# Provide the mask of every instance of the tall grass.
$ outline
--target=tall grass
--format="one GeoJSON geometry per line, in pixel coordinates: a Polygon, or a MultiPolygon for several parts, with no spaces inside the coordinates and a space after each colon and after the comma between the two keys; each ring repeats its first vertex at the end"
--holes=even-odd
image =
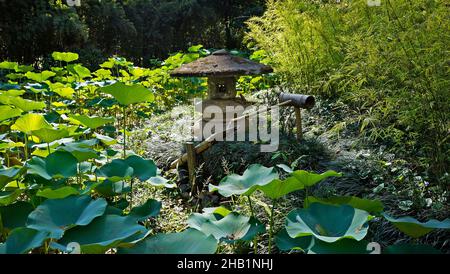
{"type": "Polygon", "coordinates": [[[268,53],[275,68],[287,84],[295,88],[298,92],[315,94],[329,98],[336,98],[351,106],[356,113],[354,122],[358,124],[362,135],[372,141],[386,143],[397,152],[409,156],[426,169],[429,175],[438,181],[448,172],[450,161],[450,147],[449,143],[450,125],[450,0],[381,0],[381,5],[373,7],[367,5],[366,0],[352,1],[284,0],[269,0],[267,10],[262,17],[252,18],[248,23],[250,31],[247,38],[250,46],[262,49],[268,53]]]}

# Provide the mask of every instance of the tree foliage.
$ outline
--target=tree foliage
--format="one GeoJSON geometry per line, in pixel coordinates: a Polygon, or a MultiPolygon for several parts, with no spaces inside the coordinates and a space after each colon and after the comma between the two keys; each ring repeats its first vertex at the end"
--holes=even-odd
{"type": "Polygon", "coordinates": [[[105,56],[118,55],[123,56],[141,65],[149,65],[152,58],[165,58],[170,53],[184,49],[187,45],[202,44],[207,48],[242,48],[241,42],[245,27],[244,23],[250,16],[262,14],[264,5],[263,0],[247,0],[243,1],[229,0],[171,0],[167,1],[155,0],[131,0],[127,1],[111,0],[81,0],[81,7],[69,7],[64,0],[19,0],[15,1],[0,1],[0,11],[2,15],[0,19],[0,59],[8,59],[30,64],[43,57],[47,57],[54,51],[71,51],[80,53],[80,60],[90,67],[101,62],[105,56]]]}

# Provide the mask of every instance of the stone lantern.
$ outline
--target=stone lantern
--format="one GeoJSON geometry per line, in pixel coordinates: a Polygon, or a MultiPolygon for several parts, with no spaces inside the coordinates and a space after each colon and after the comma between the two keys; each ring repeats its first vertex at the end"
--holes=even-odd
{"type": "MultiPolygon", "coordinates": [[[[179,67],[171,72],[171,76],[178,77],[208,77],[208,99],[202,102],[202,109],[204,110],[209,106],[217,106],[222,110],[223,116],[223,122],[226,123],[227,106],[233,107],[240,106],[247,107],[253,103],[247,101],[242,97],[236,97],[236,82],[239,76],[250,75],[256,75],[273,72],[272,68],[266,65],[254,62],[244,58],[232,55],[226,50],[222,49],[214,52],[210,55],[179,67]]],[[[202,121],[210,120],[205,118],[202,121]]],[[[202,116],[205,117],[205,111],[202,116]]]]}

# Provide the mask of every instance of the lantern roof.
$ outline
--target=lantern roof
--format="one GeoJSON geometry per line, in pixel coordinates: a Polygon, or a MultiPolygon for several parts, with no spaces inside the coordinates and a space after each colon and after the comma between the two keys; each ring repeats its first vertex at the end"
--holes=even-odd
{"type": "Polygon", "coordinates": [[[182,77],[225,77],[247,75],[255,75],[273,72],[273,69],[269,66],[230,54],[227,50],[222,49],[214,52],[208,56],[189,63],[185,64],[174,70],[170,74],[171,76],[182,77]]]}

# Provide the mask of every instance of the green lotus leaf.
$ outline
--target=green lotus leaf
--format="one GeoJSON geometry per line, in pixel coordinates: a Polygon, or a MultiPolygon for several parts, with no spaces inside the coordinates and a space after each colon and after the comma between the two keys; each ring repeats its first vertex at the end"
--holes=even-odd
{"type": "Polygon", "coordinates": [[[115,215],[122,216],[123,214],[123,209],[118,208],[113,206],[108,205],[105,211],[105,215],[115,215]]]}
{"type": "Polygon", "coordinates": [[[15,142],[8,140],[8,142],[0,143],[0,151],[4,151],[10,149],[20,147],[24,147],[24,143],[20,142],[15,142]]]}
{"type": "Polygon", "coordinates": [[[432,247],[433,246],[419,244],[415,245],[409,244],[397,244],[399,245],[394,245],[386,247],[383,251],[383,254],[441,254],[443,253],[439,250],[432,247]]]}
{"type": "Polygon", "coordinates": [[[15,180],[24,170],[25,169],[20,168],[12,167],[10,168],[4,169],[0,169],[0,190],[8,183],[15,180]]]}
{"type": "Polygon", "coordinates": [[[91,197],[86,195],[87,196],[71,196],[61,199],[48,199],[41,204],[28,216],[27,227],[43,231],[49,231],[51,238],[59,239],[64,235],[65,231],[75,226],[86,226],[95,218],[104,214],[107,204],[107,202],[103,199],[92,200],[91,197]]]}
{"type": "Polygon", "coordinates": [[[305,209],[297,209],[290,212],[287,217],[286,226],[286,230],[289,235],[294,238],[312,235],[318,239],[327,242],[335,242],[344,238],[351,238],[359,241],[366,236],[368,228],[368,222],[371,218],[370,214],[360,209],[356,209],[348,205],[338,205],[340,206],[321,204],[323,203],[314,203],[305,209]]]}
{"type": "Polygon", "coordinates": [[[8,119],[16,117],[21,115],[22,112],[23,111],[17,108],[13,108],[9,106],[3,105],[1,105],[0,108],[0,122],[8,119]]]}
{"type": "Polygon", "coordinates": [[[209,191],[218,191],[222,196],[229,197],[233,195],[250,195],[256,190],[258,186],[262,186],[268,184],[273,180],[278,178],[278,174],[274,168],[268,168],[258,164],[253,164],[247,169],[242,176],[235,174],[229,175],[222,179],[218,186],[209,185],[209,191]]]}
{"type": "Polygon", "coordinates": [[[14,69],[18,68],[18,64],[17,62],[3,61],[4,62],[0,62],[0,69],[12,70],[16,70],[14,69]]]}
{"type": "Polygon", "coordinates": [[[129,166],[127,162],[121,159],[116,159],[111,162],[107,164],[106,164],[99,169],[96,170],[96,174],[101,177],[105,177],[114,182],[116,182],[122,180],[131,178],[133,174],[133,168],[129,166]]]}
{"type": "Polygon", "coordinates": [[[76,242],[80,244],[82,253],[89,253],[97,254],[106,252],[109,249],[115,247],[124,242],[128,239],[134,241],[136,238],[129,238],[138,234],[147,234],[147,230],[142,226],[135,223],[133,219],[116,215],[104,215],[95,219],[86,226],[78,226],[66,231],[63,238],[58,242],[64,245],[66,245],[71,242],[76,242]]]}
{"type": "Polygon", "coordinates": [[[119,254],[214,254],[217,249],[217,240],[212,236],[208,236],[198,230],[192,229],[188,229],[179,233],[156,234],[138,243],[132,248],[120,248],[118,251],[119,254]]]}
{"type": "Polygon", "coordinates": [[[12,89],[8,90],[1,90],[0,93],[1,95],[14,96],[20,96],[24,94],[25,92],[24,90],[12,89]]]}
{"type": "Polygon", "coordinates": [[[132,208],[130,212],[127,216],[132,219],[133,219],[137,222],[138,221],[144,221],[150,217],[155,217],[159,214],[162,204],[161,202],[152,199],[148,199],[144,204],[138,207],[136,207],[132,208]]]}
{"type": "MultiPolygon", "coordinates": [[[[58,94],[59,95],[66,98],[71,99],[75,91],[72,87],[64,85],[66,84],[59,82],[54,83],[48,82],[47,83],[50,90],[51,91],[58,94]]],[[[65,103],[56,101],[51,104],[57,107],[63,106],[67,106],[65,103]]]]}
{"type": "Polygon", "coordinates": [[[157,167],[153,161],[151,160],[146,160],[138,156],[134,155],[133,155],[126,158],[125,161],[129,166],[133,168],[133,177],[135,177],[142,181],[145,181],[152,177],[156,176],[157,174],[157,167]]]}
{"type": "Polygon", "coordinates": [[[40,73],[35,73],[30,71],[25,74],[25,75],[28,79],[33,80],[37,82],[43,82],[52,77],[56,75],[54,72],[45,70],[40,73]]]}
{"type": "Polygon", "coordinates": [[[293,172],[290,174],[306,187],[310,187],[325,179],[329,177],[341,177],[342,175],[343,174],[330,170],[325,172],[321,174],[318,174],[310,172],[303,170],[297,170],[293,172]]]}
{"type": "Polygon", "coordinates": [[[0,213],[2,222],[5,229],[11,230],[20,227],[24,227],[28,216],[33,210],[33,206],[29,203],[21,201],[19,201],[4,207],[0,207],[0,213]]]}
{"type": "Polygon", "coordinates": [[[62,129],[42,128],[41,129],[32,131],[32,135],[36,136],[37,137],[42,141],[46,143],[50,143],[54,141],[62,139],[68,136],[69,136],[69,132],[67,130],[63,129],[62,129]]]}
{"type": "Polygon", "coordinates": [[[81,124],[86,127],[93,129],[95,129],[99,127],[109,123],[112,123],[116,120],[112,117],[107,117],[107,118],[95,116],[89,117],[91,116],[83,115],[71,115],[69,116],[70,118],[69,119],[76,124],[81,124]]]}
{"type": "Polygon", "coordinates": [[[18,72],[25,72],[25,73],[29,71],[33,71],[34,70],[33,66],[29,65],[19,65],[17,69],[15,70],[18,72]]]}
{"type": "Polygon", "coordinates": [[[79,194],[78,190],[72,187],[68,186],[63,186],[65,187],[55,188],[57,189],[47,188],[39,190],[36,194],[36,196],[43,197],[49,199],[60,199],[65,198],[72,195],[77,195],[79,194]]]}
{"type": "Polygon", "coordinates": [[[109,70],[103,69],[99,69],[92,73],[96,76],[101,79],[110,79],[111,75],[111,71],[109,70]]]}
{"type": "Polygon", "coordinates": [[[52,54],[52,58],[57,61],[71,62],[77,60],[78,60],[79,56],[77,53],[67,52],[53,52],[52,54]]]}
{"type": "Polygon", "coordinates": [[[311,246],[313,238],[312,236],[293,238],[288,235],[285,229],[282,229],[275,237],[275,242],[279,250],[283,251],[298,250],[306,250],[311,246]]]}
{"type": "Polygon", "coordinates": [[[58,94],[59,96],[70,99],[72,98],[75,91],[73,88],[69,87],[61,86],[63,87],[53,88],[52,87],[52,91],[58,94]]]}
{"type": "Polygon", "coordinates": [[[131,248],[135,246],[135,245],[143,240],[149,236],[152,232],[152,230],[151,229],[147,230],[143,225],[141,231],[131,236],[126,238],[120,242],[117,246],[119,248],[131,248]]]}
{"type": "Polygon", "coordinates": [[[152,177],[146,182],[149,182],[151,185],[159,187],[171,188],[175,188],[177,187],[176,183],[171,182],[167,179],[163,177],[159,176],[154,176],[156,177],[152,177]]]}
{"type": "Polygon", "coordinates": [[[42,246],[48,235],[48,232],[43,231],[39,231],[29,228],[21,227],[13,230],[9,236],[4,244],[0,244],[0,254],[22,254],[27,253],[31,250],[38,247],[42,246]]]}
{"type": "Polygon", "coordinates": [[[369,242],[364,240],[358,241],[351,239],[347,239],[345,238],[338,241],[332,243],[321,241],[317,239],[313,239],[313,245],[308,249],[308,254],[370,254],[372,250],[368,250],[368,246],[369,242]]]}
{"type": "Polygon", "coordinates": [[[57,151],[63,151],[71,153],[77,160],[78,162],[82,162],[86,161],[90,159],[95,159],[99,158],[99,156],[97,152],[91,148],[91,143],[83,142],[74,142],[70,143],[67,143],[57,148],[57,151]]]}
{"type": "Polygon", "coordinates": [[[228,214],[232,212],[226,208],[221,206],[222,207],[217,207],[203,208],[202,212],[203,211],[206,214],[215,214],[220,216],[223,217],[227,216],[228,214]]]}
{"type": "Polygon", "coordinates": [[[397,218],[393,218],[385,213],[381,213],[383,217],[390,222],[397,228],[401,231],[409,236],[414,238],[418,238],[430,232],[435,229],[450,229],[450,218],[440,221],[433,219],[423,223],[409,216],[397,218]]]}
{"type": "Polygon", "coordinates": [[[300,181],[293,177],[289,177],[284,180],[276,179],[273,180],[268,184],[262,186],[258,186],[258,189],[262,191],[265,195],[266,196],[272,199],[278,199],[292,192],[299,190],[304,189],[304,185],[300,181]]]}
{"type": "Polygon", "coordinates": [[[44,116],[39,114],[30,113],[25,115],[24,115],[17,119],[16,121],[11,127],[12,130],[17,130],[24,133],[28,135],[32,135],[32,131],[38,130],[44,128],[51,128],[51,125],[45,120],[44,116]]]}
{"type": "MultiPolygon", "coordinates": [[[[253,240],[256,235],[264,233],[266,230],[265,225],[263,224],[257,219],[251,216],[249,220],[250,228],[244,236],[240,239],[239,240],[245,241],[249,241],[253,240]]],[[[232,242],[236,240],[233,240],[227,239],[226,242],[232,242]]],[[[230,237],[233,238],[235,237],[230,237]]]]}
{"type": "Polygon", "coordinates": [[[287,173],[289,174],[293,172],[294,170],[290,167],[284,164],[278,164],[277,167],[281,169],[287,173]]]}
{"type": "Polygon", "coordinates": [[[317,174],[309,172],[302,170],[292,171],[292,176],[289,177],[283,180],[277,179],[273,180],[269,183],[262,186],[258,186],[257,189],[263,191],[266,196],[272,199],[278,199],[292,192],[303,189],[306,187],[309,187],[331,176],[341,176],[340,174],[333,171],[328,171],[321,174],[317,174]]]}
{"type": "Polygon", "coordinates": [[[151,102],[154,100],[154,96],[152,92],[148,89],[138,84],[130,86],[120,82],[115,82],[117,83],[111,85],[100,88],[100,91],[111,95],[122,105],[128,105],[136,103],[147,102],[151,102]]]}
{"type": "Polygon", "coordinates": [[[96,133],[95,134],[95,138],[96,138],[101,141],[104,145],[109,146],[110,146],[117,143],[118,141],[115,139],[108,136],[103,135],[96,133]]]}
{"type": "Polygon", "coordinates": [[[26,165],[28,168],[27,173],[38,175],[47,180],[63,178],[68,178],[77,175],[77,160],[71,153],[63,151],[57,151],[50,154],[44,159],[37,157],[32,157],[32,159],[28,161],[26,165]]]}
{"type": "Polygon", "coordinates": [[[91,73],[89,69],[81,65],[78,64],[73,66],[73,71],[75,71],[78,76],[82,79],[89,77],[91,77],[91,73]]]}
{"type": "Polygon", "coordinates": [[[363,210],[373,214],[378,214],[380,213],[385,209],[381,201],[375,200],[362,199],[357,197],[351,196],[343,196],[327,198],[320,198],[309,196],[304,200],[304,207],[307,208],[310,204],[318,202],[324,204],[337,205],[346,204],[351,206],[355,208],[363,210]]]}
{"type": "Polygon", "coordinates": [[[188,218],[187,222],[190,227],[198,230],[207,235],[213,235],[218,240],[222,240],[227,242],[231,242],[239,240],[243,240],[248,241],[253,239],[256,235],[265,231],[265,227],[260,222],[253,218],[241,215],[234,212],[232,212],[223,217],[217,214],[202,214],[194,213],[188,218]]]}
{"type": "Polygon", "coordinates": [[[23,111],[27,112],[35,110],[41,110],[45,108],[46,106],[45,102],[29,100],[21,98],[22,97],[10,97],[8,101],[9,101],[8,105],[13,105],[23,111]]]}
{"type": "Polygon", "coordinates": [[[15,202],[18,197],[22,194],[22,190],[20,189],[15,189],[17,190],[9,191],[0,191],[0,206],[6,206],[11,204],[15,202]]]}
{"type": "Polygon", "coordinates": [[[97,185],[94,190],[102,196],[105,197],[110,197],[122,195],[122,194],[130,192],[131,190],[130,186],[126,183],[122,181],[116,181],[106,180],[102,182],[103,183],[97,185]]]}

